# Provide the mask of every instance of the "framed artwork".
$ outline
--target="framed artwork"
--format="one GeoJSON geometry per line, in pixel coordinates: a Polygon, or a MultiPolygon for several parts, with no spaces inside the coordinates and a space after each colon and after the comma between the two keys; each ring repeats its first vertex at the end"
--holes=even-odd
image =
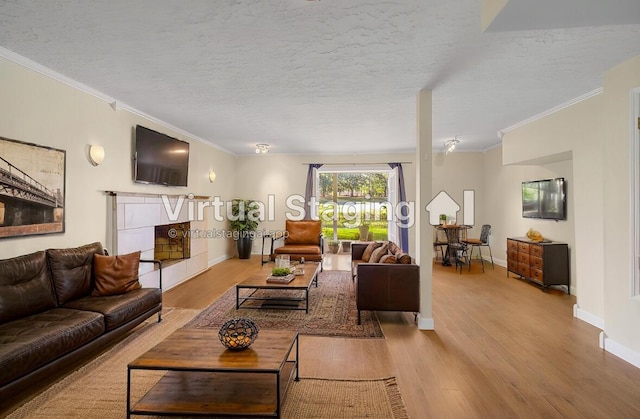
{"type": "Polygon", "coordinates": [[[38,145],[0,137],[0,239],[21,236],[58,233],[63,233],[65,229],[65,185],[66,151],[38,145]]]}

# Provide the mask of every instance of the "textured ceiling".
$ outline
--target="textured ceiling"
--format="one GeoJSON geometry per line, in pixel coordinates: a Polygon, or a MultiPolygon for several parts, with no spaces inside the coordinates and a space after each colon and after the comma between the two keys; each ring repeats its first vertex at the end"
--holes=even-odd
{"type": "Polygon", "coordinates": [[[546,12],[532,13],[531,1],[512,0],[485,33],[481,31],[480,0],[363,1],[359,0],[233,0],[93,0],[0,1],[0,46],[90,87],[129,106],[238,154],[251,153],[256,143],[269,143],[277,153],[315,153],[402,152],[415,150],[415,97],[423,87],[433,91],[434,150],[440,149],[446,140],[458,135],[461,150],[482,150],[500,142],[496,132],[600,87],[603,73],[613,66],[640,53],[640,1],[607,1],[608,9],[590,9],[584,4],[604,1],[564,0],[575,7],[553,10],[557,2],[548,0],[539,2],[546,12]]]}

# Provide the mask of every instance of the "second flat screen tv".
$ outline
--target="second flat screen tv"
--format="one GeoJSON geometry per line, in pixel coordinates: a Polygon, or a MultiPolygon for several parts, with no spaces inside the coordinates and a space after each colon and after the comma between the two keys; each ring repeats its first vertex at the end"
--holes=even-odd
{"type": "Polygon", "coordinates": [[[177,139],[141,126],[137,125],[135,131],[134,164],[134,181],[140,183],[183,187],[187,186],[189,162],[189,143],[177,139]]]}
{"type": "Polygon", "coordinates": [[[556,178],[542,180],[522,182],[522,216],[525,218],[534,218],[558,220],[566,220],[566,183],[564,178],[556,178]]]}

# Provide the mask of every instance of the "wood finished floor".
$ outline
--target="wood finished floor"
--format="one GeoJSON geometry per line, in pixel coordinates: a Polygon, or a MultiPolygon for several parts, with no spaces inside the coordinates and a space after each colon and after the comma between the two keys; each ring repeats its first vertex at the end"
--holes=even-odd
{"type": "MultiPolygon", "coordinates": [[[[386,339],[354,339],[301,336],[301,377],[364,378],[397,377],[403,398],[411,418],[640,418],[640,370],[599,348],[598,339],[600,330],[573,317],[571,311],[576,298],[558,290],[542,291],[536,286],[507,275],[503,267],[488,268],[484,274],[475,261],[471,272],[456,273],[453,268],[434,264],[433,277],[433,314],[436,331],[419,331],[410,313],[378,312],[386,339]]],[[[247,260],[231,259],[216,265],[203,274],[165,293],[164,306],[204,308],[260,265],[258,257],[247,260]]],[[[348,255],[329,255],[324,269],[349,270],[348,255]]]]}

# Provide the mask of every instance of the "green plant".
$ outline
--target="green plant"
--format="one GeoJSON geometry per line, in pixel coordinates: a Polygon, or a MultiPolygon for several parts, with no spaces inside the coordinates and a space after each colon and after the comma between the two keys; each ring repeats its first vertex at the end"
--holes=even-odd
{"type": "Polygon", "coordinates": [[[274,276],[286,276],[290,274],[291,274],[291,270],[288,268],[273,268],[271,273],[273,277],[274,276]]]}
{"type": "Polygon", "coordinates": [[[260,220],[260,207],[257,202],[252,200],[234,199],[232,202],[232,213],[230,219],[231,230],[243,233],[256,231],[260,220]]]}

